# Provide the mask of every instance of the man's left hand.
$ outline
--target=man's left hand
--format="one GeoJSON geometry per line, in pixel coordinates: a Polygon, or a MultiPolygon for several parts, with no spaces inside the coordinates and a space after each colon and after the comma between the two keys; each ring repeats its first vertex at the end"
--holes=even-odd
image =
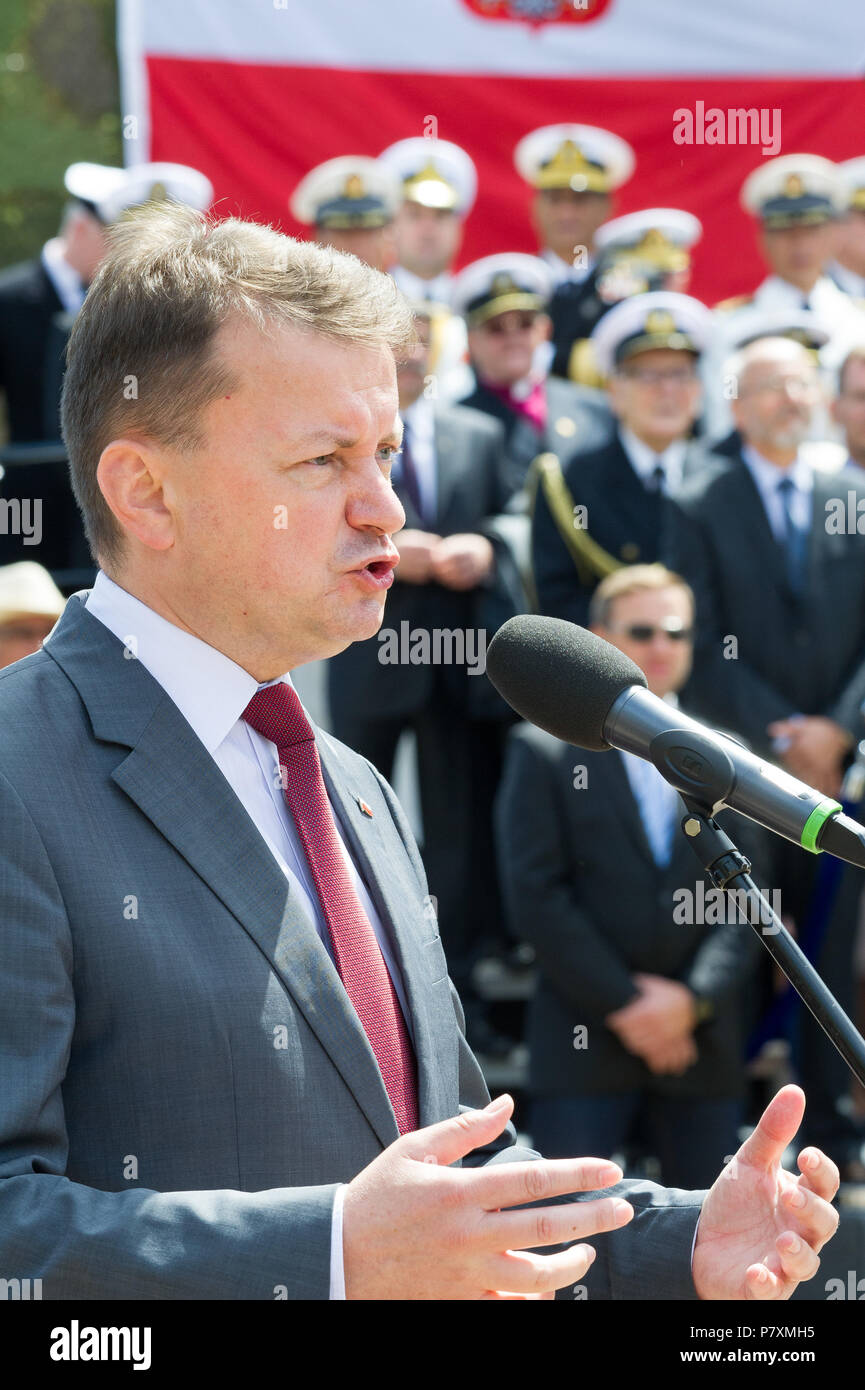
{"type": "Polygon", "coordinates": [[[805,1097],[800,1088],[788,1084],[777,1093],[764,1112],[757,1127],[721,1173],[703,1203],[693,1260],[693,1278],[698,1297],[705,1300],[788,1300],[799,1282],[812,1278],[820,1265],[818,1252],[838,1227],[838,1214],[830,1204],[839,1186],[838,1168],[825,1154],[814,1148],[805,1149],[797,1156],[801,1175],[797,1177],[779,1166],[784,1151],[798,1130],[804,1113],[805,1097]]]}
{"type": "Polygon", "coordinates": [[[826,796],[837,797],[840,786],[842,760],[854,741],[848,731],[830,719],[819,716],[806,716],[770,724],[767,731],[774,738],[783,738],[789,741],[781,759],[792,775],[821,791],[826,796]]]}
{"type": "Polygon", "coordinates": [[[484,536],[466,533],[453,535],[439,541],[431,555],[432,577],[446,587],[459,590],[474,588],[492,571],[495,561],[495,551],[490,541],[484,536]]]}
{"type": "Polygon", "coordinates": [[[632,978],[640,993],[638,997],[622,1008],[607,1016],[605,1021],[629,1050],[640,1054],[654,1046],[676,1042],[691,1035],[696,1023],[695,1000],[691,990],[679,982],[648,974],[636,973],[632,978]]]}

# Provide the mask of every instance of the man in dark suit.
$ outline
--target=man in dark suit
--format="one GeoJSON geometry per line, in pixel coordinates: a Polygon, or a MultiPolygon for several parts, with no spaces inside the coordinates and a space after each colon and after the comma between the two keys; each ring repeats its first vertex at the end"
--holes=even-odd
{"type": "MultiPolygon", "coordinates": [[[[704,905],[701,888],[712,891],[679,827],[685,804],[653,766],[630,754],[578,750],[527,724],[512,734],[498,810],[499,858],[511,924],[535,946],[541,972],[529,1016],[531,1110],[528,1128],[544,1153],[559,1155],[584,1148],[607,1156],[620,1152],[639,1123],[661,1165],[662,1181],[673,1186],[700,1186],[735,1147],[743,1113],[744,1072],[743,993],[759,949],[751,927],[704,905]]],[[[591,628],[643,667],[652,693],[674,700],[690,669],[694,618],[692,593],[678,577],[659,565],[626,567],[607,577],[592,597],[591,628]]],[[[757,833],[740,835],[762,884],[757,833]]]]}
{"type": "Polygon", "coordinates": [[[63,180],[70,199],[59,233],[44,246],[38,259],[7,268],[0,275],[0,388],[5,394],[11,444],[60,440],[59,405],[66,345],[71,327],[107,248],[106,227],[128,209],[153,197],[172,197],[204,210],[214,194],[209,181],[198,171],[174,164],[144,164],[125,169],[80,162],[68,167],[63,180]]]}
{"type": "Polygon", "coordinates": [[[547,376],[538,363],[546,347],[551,324],[545,309],[552,287],[552,274],[539,259],[514,252],[484,258],[465,267],[454,280],[452,305],[467,320],[469,359],[475,376],[475,387],[460,402],[492,416],[503,424],[514,487],[522,487],[532,460],[544,451],[562,455],[576,447],[595,448],[608,440],[613,426],[604,393],[547,376]]]}
{"type": "Polygon", "coordinates": [[[655,292],[625,300],[604,316],[593,337],[597,359],[608,382],[609,402],[618,424],[613,438],[599,449],[577,449],[561,468],[553,455],[537,459],[532,478],[532,570],[536,604],[540,612],[585,624],[590,598],[600,580],[621,565],[652,562],[662,557],[670,524],[670,496],[683,478],[701,467],[702,451],[689,437],[701,405],[697,362],[707,340],[711,316],[696,299],[670,292],[655,292]]]}
{"type": "Polygon", "coordinates": [[[425,866],[438,906],[439,922],[451,973],[463,1000],[472,1043],[483,1050],[495,1042],[471,983],[471,971],[481,948],[502,946],[501,907],[488,868],[493,856],[492,804],[499,777],[505,735],[515,716],[485,677],[485,644],[504,620],[526,606],[516,555],[526,549],[528,522],[522,514],[508,511],[513,486],[504,463],[503,430],[493,419],[461,406],[437,407],[427,395],[430,338],[429,311],[417,305],[418,346],[397,371],[404,428],[402,452],[394,470],[394,484],[408,521],[400,536],[400,560],[388,602],[387,621],[375,642],[354,644],[330,660],[328,674],[331,719],[335,735],[369,759],[390,779],[399,736],[409,728],[416,733],[425,866]],[[450,645],[436,653],[437,634],[446,634],[450,645]]]}
{"type": "MultiPolygon", "coordinates": [[[[731,405],[742,444],[737,454],[719,458],[679,490],[670,561],[691,583],[697,600],[697,645],[688,701],[698,715],[745,738],[761,756],[780,760],[793,775],[837,799],[846,756],[861,736],[865,678],[865,536],[856,529],[860,494],[850,473],[831,474],[809,469],[800,454],[820,393],[813,357],[800,344],[783,338],[754,341],[727,365],[727,375],[738,384],[731,405]]],[[[839,1148],[860,1140],[836,1109],[849,1084],[847,1069],[815,1023],[803,1012],[799,1061],[815,1100],[809,1113],[812,1135],[839,1148]]],[[[846,1008],[849,1003],[856,892],[855,871],[844,874],[816,964],[846,1008]]],[[[774,842],[775,873],[785,912],[802,936],[819,905],[818,860],[781,840],[774,842]]]]}
{"type": "Polygon", "coordinates": [[[594,1159],[553,1164],[515,1146],[507,1096],[491,1107],[451,989],[417,850],[392,791],[367,761],[310,725],[291,682],[291,670],[377,633],[397,554],[390,538],[405,518],[388,476],[400,436],[394,361],[411,343],[411,316],[391,280],[345,255],[231,219],[209,224],[188,208],[149,208],[120,231],[72,331],[62,414],[73,477],[100,572],[92,591],[74,594],[42,650],[0,672],[0,1054],[0,1264],[11,1279],[41,1278],[43,1298],[271,1299],[544,1297],[584,1276],[593,1252],[582,1243],[551,1255],[525,1253],[599,1232],[603,1297],[784,1298],[817,1268],[816,1252],[835,1230],[837,1174],[824,1154],[800,1155],[800,1177],[781,1171],[780,1156],[801,1122],[805,1097],[788,1087],[708,1195],[627,1183],[601,1198],[620,1172],[594,1159]],[[143,387],[134,401],[119,390],[127,363],[135,362],[143,387]]]}

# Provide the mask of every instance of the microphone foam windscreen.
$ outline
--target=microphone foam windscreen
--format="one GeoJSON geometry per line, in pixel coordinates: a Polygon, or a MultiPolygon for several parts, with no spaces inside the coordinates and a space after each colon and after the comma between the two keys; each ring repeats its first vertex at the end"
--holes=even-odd
{"type": "Polygon", "coordinates": [[[647,685],[643,671],[622,652],[587,629],[566,620],[538,615],[519,615],[508,620],[496,633],[487,649],[486,672],[496,689],[513,709],[524,718],[563,741],[586,749],[603,750],[609,747],[602,733],[611,705],[625,688],[647,685]]]}

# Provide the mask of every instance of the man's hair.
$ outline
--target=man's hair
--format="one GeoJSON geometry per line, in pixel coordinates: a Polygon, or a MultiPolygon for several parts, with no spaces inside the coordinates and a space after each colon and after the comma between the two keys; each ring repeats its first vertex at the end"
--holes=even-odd
{"type": "Polygon", "coordinates": [[[204,444],[199,416],[208,403],[237,385],[215,351],[214,336],[230,317],[253,322],[265,335],[275,325],[296,327],[342,343],[390,347],[398,360],[415,341],[411,311],[391,279],[348,254],[310,242],[295,241],[268,227],[235,219],[210,221],[188,207],[166,202],[147,206],[110,229],[110,250],[89,291],[69,340],[62,400],[62,432],[68,451],[72,486],[95,562],[119,564],[123,555],[123,533],[100,490],[96,474],[101,453],[112,440],[131,434],[185,452],[204,444]]]}
{"type": "Polygon", "coordinates": [[[683,578],[659,563],[621,567],[604,578],[592,595],[589,606],[588,616],[590,625],[608,627],[614,603],[619,599],[638,592],[655,591],[671,588],[681,588],[689,597],[693,611],[695,604],[693,591],[683,578]]]}
{"type": "Polygon", "coordinates": [[[857,362],[865,365],[865,344],[851,348],[841,363],[838,374],[838,396],[843,395],[845,388],[845,374],[850,364],[857,362]]]}

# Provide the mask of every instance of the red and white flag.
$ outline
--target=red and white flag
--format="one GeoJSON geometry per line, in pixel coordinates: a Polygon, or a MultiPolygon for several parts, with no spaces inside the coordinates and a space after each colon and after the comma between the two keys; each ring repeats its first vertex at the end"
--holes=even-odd
{"type": "Polygon", "coordinates": [[[764,275],[751,219],[738,206],[745,175],[771,155],[811,151],[837,160],[865,154],[865,10],[845,0],[727,0],[720,6],[688,4],[683,0],[182,0],[118,0],[126,163],[167,159],[198,167],[213,181],[219,210],[266,221],[303,236],[288,214],[288,196],[304,173],[327,158],[344,154],[376,155],[393,140],[430,133],[464,146],[478,165],[480,195],[467,225],[461,262],[495,251],[536,249],[527,216],[531,193],[513,168],[512,151],[522,135],[541,125],[568,120],[604,127],[624,137],[636,151],[636,173],[617,195],[617,213],[652,206],[682,207],[704,222],[704,240],[695,248],[692,292],[709,301],[752,289],[764,275]]]}

